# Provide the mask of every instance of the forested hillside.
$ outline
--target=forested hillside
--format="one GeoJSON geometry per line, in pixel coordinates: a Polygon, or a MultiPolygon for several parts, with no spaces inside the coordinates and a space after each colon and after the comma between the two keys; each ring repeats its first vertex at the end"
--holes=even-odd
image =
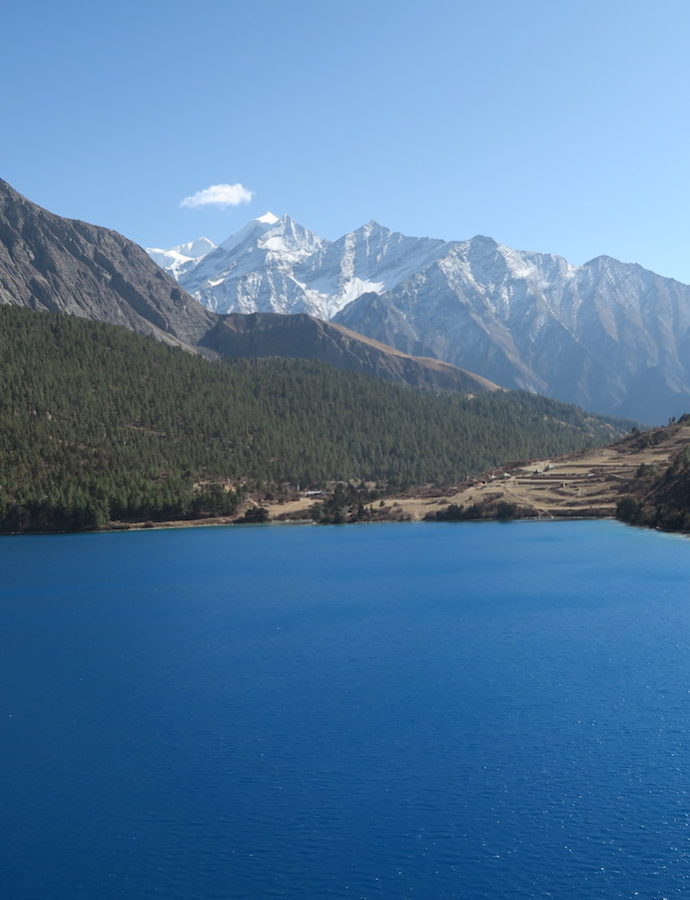
{"type": "Polygon", "coordinates": [[[510,458],[559,453],[612,440],[626,425],[591,416],[573,407],[529,394],[496,392],[474,397],[427,394],[317,363],[276,359],[211,362],[116,327],[81,319],[11,307],[0,307],[0,529],[5,531],[92,528],[111,522],[205,516],[234,511],[244,486],[290,483],[308,487],[330,480],[360,478],[395,484],[454,480],[510,458]]]}

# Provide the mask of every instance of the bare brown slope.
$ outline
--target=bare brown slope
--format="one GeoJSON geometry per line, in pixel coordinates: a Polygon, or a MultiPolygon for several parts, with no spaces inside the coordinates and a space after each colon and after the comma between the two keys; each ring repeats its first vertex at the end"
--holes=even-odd
{"type": "Polygon", "coordinates": [[[223,356],[232,358],[277,356],[318,360],[342,369],[357,371],[392,381],[401,381],[416,388],[474,393],[497,390],[498,386],[478,376],[438,360],[414,357],[358,334],[342,326],[320,320],[305,314],[287,315],[264,313],[254,313],[248,315],[232,314],[222,317],[215,328],[204,338],[203,345],[223,356]]]}
{"type": "Polygon", "coordinates": [[[151,260],[142,248],[114,231],[52,214],[26,199],[0,179],[0,303],[26,306],[38,310],[49,310],[121,325],[141,334],[151,335],[170,343],[196,344],[215,322],[216,317],[185,292],[151,260]]]}

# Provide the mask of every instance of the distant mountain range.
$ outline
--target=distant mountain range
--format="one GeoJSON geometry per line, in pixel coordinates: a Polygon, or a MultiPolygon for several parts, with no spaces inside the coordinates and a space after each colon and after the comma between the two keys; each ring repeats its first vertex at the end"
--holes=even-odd
{"type": "Polygon", "coordinates": [[[288,218],[265,214],[217,247],[205,238],[168,250],[145,250],[113,231],[55,215],[35,205],[0,180],[0,303],[54,310],[116,324],[208,356],[276,355],[324,360],[336,366],[436,390],[482,391],[497,386],[538,392],[600,412],[656,423],[690,410],[690,287],[604,256],[574,267],[560,257],[512,250],[484,236],[458,242],[406,237],[372,222],[335,241],[327,242],[288,218]],[[224,318],[232,312],[273,314],[247,323],[224,318]],[[166,274],[151,257],[166,265],[166,274]]]}
{"type": "Polygon", "coordinates": [[[604,413],[631,416],[653,423],[690,410],[690,287],[604,255],[577,267],[554,255],[513,250],[481,235],[461,242],[408,237],[371,222],[331,242],[321,238],[286,216],[279,218],[270,213],[256,219],[215,248],[206,238],[168,251],[150,250],[151,255],[180,280],[180,284],[210,310],[221,312],[305,313],[334,321],[403,352],[445,360],[506,387],[536,391],[604,413]]]}
{"type": "MultiPolygon", "coordinates": [[[[497,388],[487,380],[433,359],[417,359],[354,333],[342,326],[330,325],[304,315],[267,317],[240,324],[235,316],[228,319],[203,307],[152,260],[142,248],[114,231],[54,215],[26,199],[0,179],[0,303],[58,312],[118,325],[209,357],[266,356],[300,357],[327,362],[333,366],[433,390],[451,390],[476,393],[497,388]]],[[[169,251],[149,251],[164,261],[170,272],[179,274],[187,270],[190,262],[202,261],[210,243],[202,239],[169,251]]],[[[259,230],[269,223],[258,222],[259,230]]]]}

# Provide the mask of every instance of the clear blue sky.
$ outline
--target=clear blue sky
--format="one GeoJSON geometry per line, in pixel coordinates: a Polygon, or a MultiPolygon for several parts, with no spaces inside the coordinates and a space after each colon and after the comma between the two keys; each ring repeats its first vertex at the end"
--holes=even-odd
{"type": "Polygon", "coordinates": [[[2,14],[0,175],[31,199],[60,214],[115,228],[142,244],[164,247],[204,234],[218,241],[268,209],[289,215],[329,239],[372,219],[409,234],[461,239],[481,232],[517,248],[557,252],[576,263],[605,253],[690,283],[690,8],[688,0],[580,0],[366,0],[273,0],[230,2],[25,0],[4,5],[2,14]],[[226,209],[180,207],[180,200],[210,185],[240,183],[255,195],[250,203],[226,209]]]}

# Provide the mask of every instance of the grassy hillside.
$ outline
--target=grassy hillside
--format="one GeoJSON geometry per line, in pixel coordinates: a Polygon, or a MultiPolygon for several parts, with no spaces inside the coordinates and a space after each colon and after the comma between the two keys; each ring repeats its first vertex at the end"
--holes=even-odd
{"type": "Polygon", "coordinates": [[[196,517],[233,511],[239,496],[229,485],[290,482],[305,487],[336,479],[362,478],[393,483],[451,481],[512,458],[559,453],[612,440],[626,426],[586,414],[574,407],[526,394],[497,392],[471,398],[455,395],[434,396],[308,361],[272,359],[212,363],[107,324],[11,307],[0,307],[0,531],[92,528],[108,521],[196,517]]]}

